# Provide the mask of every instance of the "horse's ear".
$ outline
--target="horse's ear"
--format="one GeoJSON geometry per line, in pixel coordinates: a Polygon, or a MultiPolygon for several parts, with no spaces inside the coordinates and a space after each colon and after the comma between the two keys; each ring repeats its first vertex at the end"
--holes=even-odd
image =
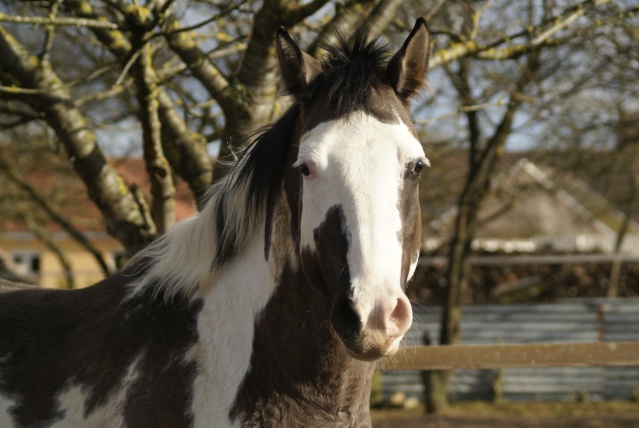
{"type": "Polygon", "coordinates": [[[299,100],[306,92],[310,83],[317,75],[321,73],[321,64],[314,58],[308,54],[302,51],[289,35],[285,28],[279,27],[277,34],[277,52],[282,75],[283,85],[286,92],[294,96],[299,100]]]}
{"type": "Polygon", "coordinates": [[[425,18],[418,18],[414,27],[401,49],[393,56],[388,65],[386,72],[388,80],[402,98],[406,100],[418,94],[420,90],[426,86],[425,76],[427,72],[430,49],[430,36],[425,18]]]}

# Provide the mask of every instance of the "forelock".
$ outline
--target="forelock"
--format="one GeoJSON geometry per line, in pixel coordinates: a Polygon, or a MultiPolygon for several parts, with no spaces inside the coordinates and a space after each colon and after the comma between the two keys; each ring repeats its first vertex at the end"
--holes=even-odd
{"type": "Polygon", "coordinates": [[[323,72],[314,83],[312,90],[316,96],[325,96],[334,117],[343,117],[358,110],[370,111],[372,93],[371,88],[380,87],[385,84],[385,70],[391,52],[386,43],[378,39],[368,40],[366,29],[360,29],[353,36],[351,40],[347,40],[343,35],[338,33],[338,42],[336,46],[322,46],[327,51],[322,63],[323,72]]]}

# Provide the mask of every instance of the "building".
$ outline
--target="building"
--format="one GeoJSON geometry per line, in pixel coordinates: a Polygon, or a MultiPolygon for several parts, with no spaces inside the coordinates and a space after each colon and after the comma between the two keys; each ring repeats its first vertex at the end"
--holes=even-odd
{"type": "MultiPolygon", "coordinates": [[[[55,288],[66,287],[67,275],[59,254],[25,223],[23,216],[13,216],[5,213],[0,220],[0,259],[4,261],[5,273],[0,272],[0,276],[12,280],[20,279],[46,287],[55,288]]],[[[59,209],[88,239],[93,247],[98,251],[111,271],[115,271],[123,264],[125,252],[121,244],[107,233],[100,212],[86,196],[86,189],[76,176],[66,176],[62,185],[56,183],[55,175],[38,171],[24,174],[28,182],[43,195],[57,193],[56,199],[63,201],[59,209]]],[[[51,221],[39,233],[44,233],[58,251],[62,253],[70,266],[76,287],[85,287],[91,285],[104,278],[104,273],[94,256],[58,225],[51,221]]],[[[111,161],[129,185],[136,185],[143,189],[149,188],[143,158],[128,158],[123,160],[111,161]]],[[[180,219],[195,215],[196,211],[193,199],[186,183],[178,181],[176,185],[177,190],[176,217],[180,219]]]]}
{"type": "MultiPolygon", "coordinates": [[[[563,172],[546,166],[539,166],[526,158],[521,158],[495,179],[492,191],[485,200],[479,213],[478,225],[473,246],[474,250],[509,252],[613,252],[618,231],[624,218],[623,214],[583,180],[567,172],[563,172]]],[[[424,243],[426,250],[438,249],[452,232],[453,222],[456,215],[456,207],[452,207],[431,222],[424,243]]],[[[639,224],[631,219],[621,250],[622,253],[639,253],[639,224]]]]}

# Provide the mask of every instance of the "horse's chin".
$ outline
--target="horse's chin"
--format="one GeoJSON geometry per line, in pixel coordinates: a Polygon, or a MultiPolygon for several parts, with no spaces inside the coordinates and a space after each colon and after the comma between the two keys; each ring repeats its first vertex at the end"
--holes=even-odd
{"type": "Polygon", "coordinates": [[[345,343],[344,344],[347,354],[353,358],[361,361],[372,362],[379,360],[386,357],[390,357],[396,354],[399,349],[401,340],[402,340],[403,336],[395,338],[389,346],[359,346],[351,344],[351,346],[345,343]]]}

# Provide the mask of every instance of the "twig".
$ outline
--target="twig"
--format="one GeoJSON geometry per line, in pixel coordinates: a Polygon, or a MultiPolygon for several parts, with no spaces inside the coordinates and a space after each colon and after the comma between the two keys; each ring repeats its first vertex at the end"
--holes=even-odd
{"type": "Polygon", "coordinates": [[[136,61],[140,55],[140,51],[136,50],[126,64],[117,80],[116,81],[114,85],[114,86],[118,86],[122,83],[129,71],[132,66],[136,61]]]}
{"type": "Polygon", "coordinates": [[[0,22],[10,22],[24,24],[52,26],[72,26],[94,28],[99,28],[115,30],[118,29],[118,25],[108,21],[96,20],[81,18],[60,17],[52,19],[53,18],[37,17],[29,17],[8,15],[0,13],[0,22]]]}
{"type": "Polygon", "coordinates": [[[500,107],[504,106],[503,101],[499,100],[499,101],[466,106],[461,107],[455,110],[433,118],[415,121],[416,124],[423,125],[429,124],[449,117],[457,115],[459,113],[466,112],[477,111],[485,109],[489,107],[500,107]]]}
{"type": "Polygon", "coordinates": [[[446,0],[439,0],[429,11],[425,17],[426,21],[430,21],[433,17],[439,10],[446,0]]]}
{"type": "Polygon", "coordinates": [[[23,88],[15,86],[6,86],[0,85],[0,92],[4,92],[12,94],[29,95],[37,95],[48,94],[49,92],[48,90],[36,89],[23,88]]]}
{"type": "MultiPolygon", "coordinates": [[[[50,67],[50,53],[53,46],[53,42],[55,37],[55,26],[51,25],[46,25],[46,35],[42,57],[41,61],[45,66],[50,67]]],[[[51,6],[51,10],[49,14],[50,19],[55,19],[58,13],[59,7],[63,0],[56,0],[51,6]]]]}

